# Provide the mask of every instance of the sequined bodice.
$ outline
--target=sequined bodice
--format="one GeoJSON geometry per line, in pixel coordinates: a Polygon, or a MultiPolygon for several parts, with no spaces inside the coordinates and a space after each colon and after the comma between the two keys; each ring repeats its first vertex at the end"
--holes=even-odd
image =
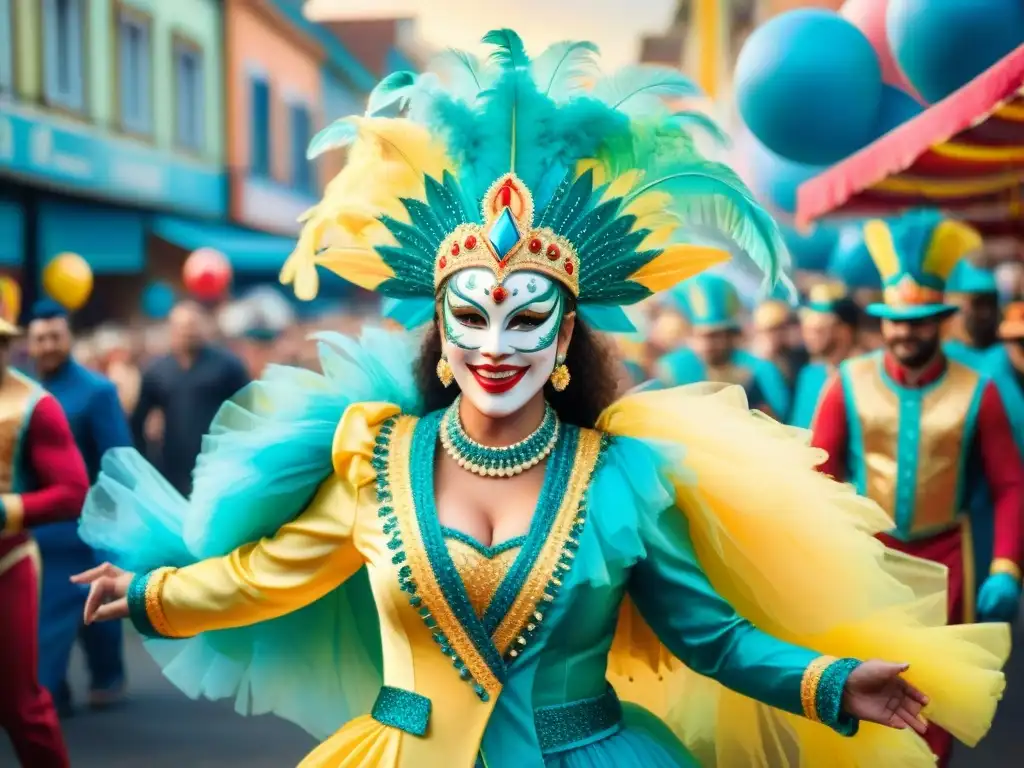
{"type": "Polygon", "coordinates": [[[463,583],[474,610],[479,617],[483,616],[513,564],[522,547],[524,537],[518,537],[493,547],[485,547],[466,535],[450,529],[444,529],[445,539],[448,551],[463,583]]]}

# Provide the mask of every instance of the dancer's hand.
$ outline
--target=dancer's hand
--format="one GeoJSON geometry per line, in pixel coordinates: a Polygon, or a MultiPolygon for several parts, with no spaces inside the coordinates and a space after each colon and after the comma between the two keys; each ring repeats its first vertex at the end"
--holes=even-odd
{"type": "Polygon", "coordinates": [[[920,712],[928,702],[928,698],[900,676],[909,668],[909,664],[895,664],[872,659],[863,663],[852,672],[847,679],[842,702],[843,710],[858,719],[876,723],[897,729],[911,728],[921,735],[926,731],[927,724],[920,712]]]}
{"type": "Polygon", "coordinates": [[[126,596],[134,574],[123,570],[109,563],[104,564],[71,577],[73,584],[90,584],[90,591],[86,601],[84,612],[84,622],[89,625],[94,621],[102,621],[126,618],[130,615],[126,596]]]}

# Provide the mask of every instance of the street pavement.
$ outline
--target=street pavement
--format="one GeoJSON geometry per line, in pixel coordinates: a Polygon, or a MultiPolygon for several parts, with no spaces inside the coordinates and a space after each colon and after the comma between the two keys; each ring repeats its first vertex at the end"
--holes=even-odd
{"type": "MultiPolygon", "coordinates": [[[[297,727],[273,717],[243,718],[234,712],[232,702],[190,701],[164,680],[134,633],[128,633],[126,653],[130,679],[131,701],[120,708],[104,712],[81,711],[64,723],[73,768],[294,768],[315,742],[297,727]]],[[[991,735],[975,750],[960,749],[952,768],[1020,768],[1024,746],[1024,653],[1018,653],[1011,661],[1008,671],[1009,689],[991,735]]],[[[72,685],[80,695],[86,689],[80,658],[75,658],[72,685]]],[[[0,740],[0,768],[16,768],[15,760],[7,744],[0,740]]],[[[1024,624],[1017,635],[1024,643],[1024,624]]],[[[874,768],[890,768],[881,764],[874,768]]]]}

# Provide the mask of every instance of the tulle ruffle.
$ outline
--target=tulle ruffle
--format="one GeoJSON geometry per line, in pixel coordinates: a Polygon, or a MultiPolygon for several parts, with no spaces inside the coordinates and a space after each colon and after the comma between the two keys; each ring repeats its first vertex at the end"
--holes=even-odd
{"type": "MultiPolygon", "coordinates": [[[[615,505],[588,518],[609,523],[593,526],[604,553],[614,557],[642,557],[641,544],[627,530],[666,511],[665,483],[672,487],[669,496],[687,516],[697,554],[714,587],[756,626],[782,639],[838,657],[880,658],[909,663],[908,679],[932,697],[926,715],[967,744],[975,744],[987,732],[1005,684],[1001,670],[1009,651],[1009,628],[1003,625],[945,626],[945,568],[887,550],[873,535],[893,525],[878,506],[814,470],[823,458],[801,430],[791,429],[749,409],[742,388],[704,384],[626,397],[602,416],[599,428],[630,440],[617,440],[619,451],[610,453],[606,488],[593,494],[591,503],[615,505]],[[663,475],[662,482],[652,482],[652,473],[663,475]]],[[[704,766],[811,766],[933,765],[931,754],[913,733],[865,725],[856,739],[846,739],[828,729],[747,699],[687,670],[670,655],[627,602],[608,666],[619,695],[643,703],[670,724],[704,766]]],[[[585,561],[589,579],[601,579],[599,563],[585,561]]]]}
{"type": "MultiPolygon", "coordinates": [[[[368,464],[373,450],[372,408],[353,408],[347,423],[351,433],[368,439],[334,441],[348,407],[362,403],[387,402],[414,413],[420,405],[409,362],[414,354],[408,336],[370,330],[358,342],[334,333],[318,336],[322,373],[277,366],[221,408],[206,439],[195,471],[193,495],[187,502],[132,448],[107,452],[98,483],[89,494],[82,516],[81,537],[92,546],[111,552],[118,566],[137,572],[165,565],[183,566],[208,557],[223,555],[242,544],[271,534],[302,511],[334,464],[354,462],[336,452],[350,450],[368,464]]],[[[168,678],[190,697],[233,698],[241,714],[273,713],[294,722],[318,738],[326,738],[348,720],[369,712],[381,683],[379,622],[364,570],[333,593],[295,613],[248,627],[211,632],[183,640],[150,640],[145,644],[168,678]]]]}

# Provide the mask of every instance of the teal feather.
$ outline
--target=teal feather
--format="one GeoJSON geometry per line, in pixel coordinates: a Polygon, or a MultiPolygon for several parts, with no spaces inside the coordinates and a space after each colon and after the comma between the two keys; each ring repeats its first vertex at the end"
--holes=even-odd
{"type": "Polygon", "coordinates": [[[431,261],[436,255],[438,245],[426,236],[419,228],[393,218],[387,215],[383,215],[379,219],[388,229],[392,235],[404,250],[418,253],[418,257],[426,261],[431,261]]]}
{"type": "Polygon", "coordinates": [[[383,79],[370,93],[366,111],[366,116],[377,116],[397,105],[399,111],[406,106],[411,90],[415,87],[417,80],[417,74],[410,71],[401,71],[392,73],[383,79]]]}
{"type": "Polygon", "coordinates": [[[545,225],[557,231],[564,230],[571,218],[580,215],[585,212],[591,200],[593,191],[593,172],[589,169],[577,177],[564,196],[553,201],[555,208],[552,212],[544,217],[545,225]]]}
{"type": "MultiPolygon", "coordinates": [[[[580,217],[567,228],[563,236],[579,248],[585,248],[588,240],[596,234],[612,220],[618,214],[622,202],[621,198],[615,198],[599,204],[585,215],[580,217]]],[[[600,199],[601,193],[596,191],[592,199],[600,199]]]]}
{"type": "Polygon", "coordinates": [[[307,149],[307,159],[312,160],[328,151],[348,146],[353,143],[358,136],[358,127],[353,123],[345,119],[340,119],[320,130],[311,141],[307,149]]]}
{"type": "Polygon", "coordinates": [[[579,42],[565,41],[552,45],[532,63],[532,77],[539,91],[556,102],[561,102],[581,93],[585,78],[596,73],[598,69],[596,58],[599,49],[595,44],[583,41],[579,42]]]}
{"type": "Polygon", "coordinates": [[[728,135],[715,120],[703,113],[694,111],[681,111],[674,113],[671,117],[671,121],[684,130],[691,128],[696,128],[711,138],[718,146],[728,147],[732,144],[728,135]]]}
{"type": "Polygon", "coordinates": [[[477,57],[464,51],[449,49],[434,57],[429,69],[441,76],[450,97],[471,104],[475,102],[480,94],[492,85],[495,74],[493,69],[481,63],[477,57]]]}
{"type": "Polygon", "coordinates": [[[638,330],[623,310],[616,306],[588,305],[580,307],[579,311],[582,319],[591,328],[600,332],[609,333],[632,333],[638,330]]]}
{"type": "Polygon", "coordinates": [[[442,184],[430,176],[425,176],[426,203],[436,215],[440,223],[447,232],[451,232],[460,225],[466,222],[467,218],[465,213],[462,209],[460,197],[454,195],[442,184]]]}
{"type": "Polygon", "coordinates": [[[399,323],[406,328],[413,329],[425,324],[433,318],[435,311],[435,303],[433,299],[395,299],[385,298],[382,304],[382,312],[383,316],[399,323]]]}
{"type": "Polygon", "coordinates": [[[411,198],[401,198],[400,201],[410,216],[410,222],[428,237],[431,242],[436,243],[435,250],[450,232],[439,220],[437,213],[422,201],[411,198]]]}
{"type": "Polygon", "coordinates": [[[592,92],[592,96],[614,109],[630,115],[643,115],[664,107],[663,99],[673,99],[703,96],[700,88],[688,77],[676,69],[665,67],[643,66],[628,66],[597,82],[592,92]]]}
{"type": "Polygon", "coordinates": [[[504,28],[489,31],[482,39],[483,43],[493,45],[495,49],[490,56],[490,60],[495,64],[504,69],[517,69],[529,67],[530,60],[521,37],[513,30],[504,28]]]}

